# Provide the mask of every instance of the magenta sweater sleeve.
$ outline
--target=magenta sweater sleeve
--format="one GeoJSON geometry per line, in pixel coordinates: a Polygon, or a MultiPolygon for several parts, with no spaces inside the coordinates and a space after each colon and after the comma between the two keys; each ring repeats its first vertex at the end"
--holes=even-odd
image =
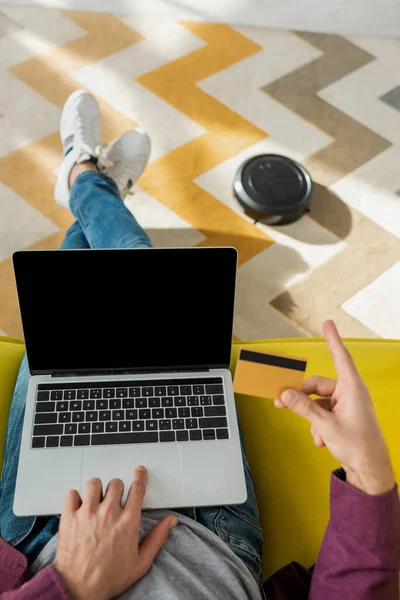
{"type": "Polygon", "coordinates": [[[352,487],[345,482],[345,474],[343,470],[338,470],[331,477],[331,515],[311,581],[310,600],[341,600],[348,598],[371,600],[399,600],[400,541],[400,507],[397,486],[391,491],[381,496],[371,496],[352,487]]]}
{"type": "Polygon", "coordinates": [[[60,579],[53,566],[49,566],[40,571],[37,575],[17,589],[0,593],[0,600],[70,600],[69,594],[60,579]]]}

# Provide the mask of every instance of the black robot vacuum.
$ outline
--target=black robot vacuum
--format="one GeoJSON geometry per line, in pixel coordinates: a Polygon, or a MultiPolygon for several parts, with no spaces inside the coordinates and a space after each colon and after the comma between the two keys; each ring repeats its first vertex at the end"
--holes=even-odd
{"type": "Polygon", "coordinates": [[[234,194],[246,213],[257,222],[262,222],[268,225],[282,225],[291,223],[299,219],[308,209],[313,194],[313,182],[307,170],[297,162],[287,157],[273,154],[264,154],[253,157],[242,164],[235,175],[234,186],[234,194]]]}

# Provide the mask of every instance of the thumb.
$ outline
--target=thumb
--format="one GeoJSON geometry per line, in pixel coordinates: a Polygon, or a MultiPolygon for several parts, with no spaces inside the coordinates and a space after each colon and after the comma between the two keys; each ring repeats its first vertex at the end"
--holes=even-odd
{"type": "Polygon", "coordinates": [[[285,406],[291,409],[296,413],[307,420],[311,423],[316,425],[326,420],[330,413],[322,408],[316,401],[310,399],[307,395],[302,392],[297,390],[290,389],[284,391],[281,395],[280,399],[285,406]]]}
{"type": "Polygon", "coordinates": [[[173,528],[177,525],[178,521],[175,517],[168,517],[159,522],[150,532],[140,546],[140,570],[143,576],[149,570],[156,556],[166,542],[169,535],[173,528]]]}

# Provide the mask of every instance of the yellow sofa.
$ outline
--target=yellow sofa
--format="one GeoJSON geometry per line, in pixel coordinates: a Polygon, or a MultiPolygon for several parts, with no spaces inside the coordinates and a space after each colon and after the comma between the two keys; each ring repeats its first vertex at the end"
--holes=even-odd
{"type": "MultiPolygon", "coordinates": [[[[269,400],[237,395],[237,406],[242,426],[247,456],[251,467],[259,505],[265,541],[263,572],[265,578],[285,564],[294,560],[308,566],[315,562],[329,514],[329,487],[330,471],[337,466],[326,450],[319,450],[314,447],[309,431],[309,425],[289,411],[278,411],[269,400]]],[[[373,396],[379,419],[389,445],[397,476],[400,471],[400,439],[398,435],[400,420],[400,342],[377,340],[347,340],[346,344],[353,356],[357,365],[373,396]]],[[[307,377],[317,373],[330,377],[336,376],[326,343],[322,340],[304,340],[287,339],[252,342],[240,342],[233,345],[231,369],[233,373],[240,347],[252,348],[304,357],[308,360],[307,377]]],[[[21,341],[0,337],[0,461],[1,465],[6,422],[13,389],[24,347],[21,341]]]]}

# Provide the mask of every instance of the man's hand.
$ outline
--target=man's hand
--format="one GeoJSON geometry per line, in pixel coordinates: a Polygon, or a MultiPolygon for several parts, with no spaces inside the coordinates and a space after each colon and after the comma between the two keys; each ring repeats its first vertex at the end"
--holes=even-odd
{"type": "Polygon", "coordinates": [[[60,523],[56,565],[57,570],[74,600],[108,600],[121,594],[149,571],[155,557],[166,541],[171,530],[178,523],[174,517],[165,518],[155,526],[139,547],[139,532],[142,504],[146,489],[147,471],[144,466],[135,469],[125,508],[120,508],[124,488],[122,480],[115,479],[110,482],[103,500],[101,480],[93,478],[87,482],[83,502],[78,492],[73,490],[67,493],[60,523]]]}
{"type": "Polygon", "coordinates": [[[324,334],[334,361],[338,381],[316,376],[305,381],[302,392],[294,390],[285,390],[275,404],[278,409],[288,407],[311,423],[311,430],[316,447],[326,446],[334,457],[341,463],[345,471],[347,482],[369,494],[381,494],[393,489],[395,483],[387,446],[379,426],[371,398],[367,388],[360,376],[349,353],[345,347],[333,322],[328,320],[324,325],[324,334]],[[314,393],[320,397],[314,401],[308,397],[314,393]]]}

